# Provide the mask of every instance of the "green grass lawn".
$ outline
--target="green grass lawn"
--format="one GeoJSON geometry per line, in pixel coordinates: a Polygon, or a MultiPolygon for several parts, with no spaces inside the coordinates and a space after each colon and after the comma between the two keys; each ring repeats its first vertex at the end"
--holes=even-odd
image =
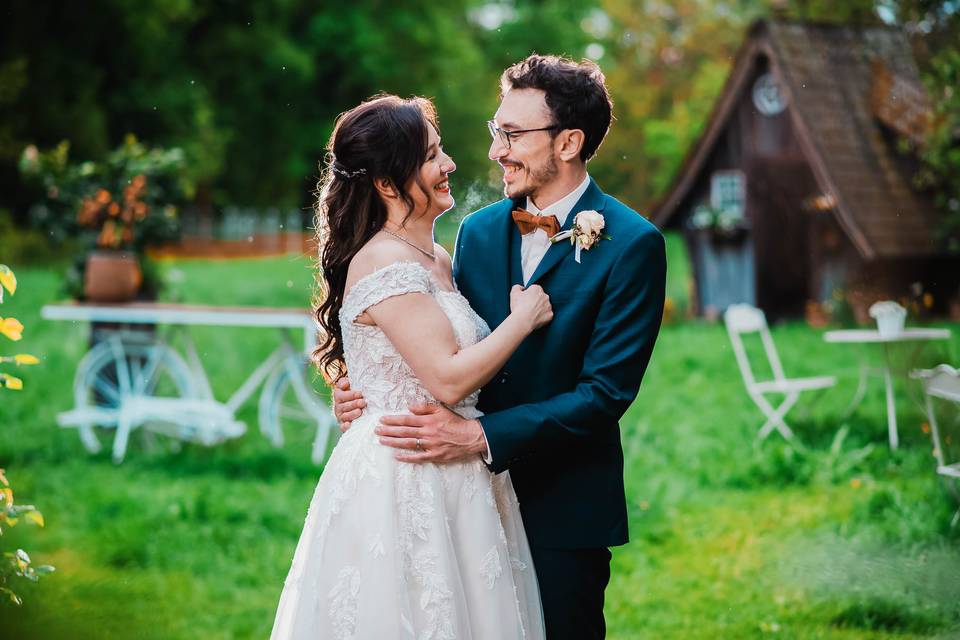
{"type": "MultiPolygon", "coordinates": [[[[664,327],[641,392],[622,423],[632,542],[615,550],[606,608],[610,638],[960,638],[960,529],[948,527],[954,504],[935,476],[916,388],[901,382],[899,410],[902,446],[896,453],[887,448],[883,397],[875,383],[859,411],[846,419],[842,412],[854,389],[854,351],[824,344],[819,333],[797,322],[773,329],[788,375],[841,374],[839,385],[816,400],[805,398],[789,418],[804,446],[792,448],[775,435],[759,444],[754,437],[763,417],[746,397],[723,326],[686,321],[664,327]]],[[[133,447],[119,467],[105,453],[89,457],[74,432],[56,427],[55,413],[70,407],[73,370],[87,347],[87,326],[40,321],[39,307],[60,297],[61,278],[55,269],[19,269],[20,289],[0,310],[26,324],[25,338],[12,350],[41,355],[41,365],[23,371],[25,391],[0,395],[0,462],[17,491],[17,501],[36,504],[46,516],[46,529],[18,525],[0,540],[3,550],[24,546],[36,562],[55,564],[57,573],[20,589],[26,604],[2,608],[2,637],[72,639],[148,638],[217,639],[266,637],[319,470],[310,464],[306,433],[277,451],[258,433],[253,403],[240,413],[250,427],[244,438],[210,449],[191,445],[178,452],[133,447]]],[[[305,306],[313,277],[307,260],[281,258],[230,262],[184,262],[163,264],[170,299],[204,304],[305,306]]],[[[275,345],[273,332],[253,329],[199,329],[193,332],[219,398],[225,398],[275,345]]],[[[952,324],[953,343],[923,352],[919,364],[960,361],[960,326],[952,324]]],[[[683,297],[686,273],[673,262],[670,291],[683,297]]]]}

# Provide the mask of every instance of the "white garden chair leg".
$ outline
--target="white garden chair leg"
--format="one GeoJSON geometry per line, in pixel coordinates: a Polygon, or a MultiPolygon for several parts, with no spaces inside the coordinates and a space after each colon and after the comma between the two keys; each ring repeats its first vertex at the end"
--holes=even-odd
{"type": "Polygon", "coordinates": [[[887,351],[885,344],[884,353],[885,362],[884,373],[884,378],[886,397],[886,406],[888,417],[888,434],[890,447],[892,451],[898,448],[898,434],[896,412],[895,408],[893,384],[887,351]]]}
{"type": "Polygon", "coordinates": [[[795,403],[799,397],[799,393],[791,393],[786,396],[781,404],[775,410],[764,396],[758,394],[754,399],[763,412],[768,418],[757,434],[760,439],[765,439],[775,428],[785,438],[789,440],[793,439],[794,435],[792,431],[788,426],[783,419],[786,414],[795,403]]]}

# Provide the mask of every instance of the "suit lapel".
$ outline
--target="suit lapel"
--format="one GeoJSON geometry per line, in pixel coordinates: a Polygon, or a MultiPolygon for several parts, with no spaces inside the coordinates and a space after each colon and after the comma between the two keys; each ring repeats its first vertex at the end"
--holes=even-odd
{"type": "Polygon", "coordinates": [[[522,252],[521,253],[522,241],[522,237],[519,230],[515,224],[511,224],[511,230],[509,234],[510,258],[510,279],[509,283],[511,287],[515,284],[523,285],[522,252]]]}
{"type": "MultiPolygon", "coordinates": [[[[486,250],[475,265],[479,269],[477,276],[488,283],[493,297],[492,318],[487,318],[491,326],[497,326],[510,312],[509,292],[514,281],[512,256],[514,249],[513,235],[519,235],[511,215],[514,204],[508,200],[501,209],[494,214],[490,227],[491,232],[487,238],[486,250]]],[[[519,257],[519,240],[515,251],[519,257]]]]}
{"type": "MultiPolygon", "coordinates": [[[[541,260],[527,285],[535,284],[538,280],[555,267],[566,257],[574,252],[574,246],[568,239],[551,245],[541,260]]],[[[567,217],[561,231],[571,230],[574,218],[580,211],[591,210],[601,212],[605,203],[604,195],[595,182],[592,178],[587,189],[575,205],[567,217]]]]}

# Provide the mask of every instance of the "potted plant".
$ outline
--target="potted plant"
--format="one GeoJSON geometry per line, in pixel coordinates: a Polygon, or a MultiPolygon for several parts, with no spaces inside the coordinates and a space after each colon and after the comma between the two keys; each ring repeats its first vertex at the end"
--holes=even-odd
{"type": "Polygon", "coordinates": [[[102,188],[92,195],[83,199],[78,214],[78,222],[81,226],[97,230],[96,246],[99,250],[88,253],[85,264],[83,290],[85,298],[92,301],[115,302],[132,300],[140,289],[143,279],[137,255],[132,251],[135,225],[146,217],[150,207],[143,201],[147,183],[146,177],[141,174],[136,176],[123,189],[122,198],[116,200],[110,192],[102,188]]]}
{"type": "Polygon", "coordinates": [[[69,143],[65,142],[50,150],[42,151],[31,145],[24,150],[20,163],[21,172],[43,189],[31,212],[32,221],[52,239],[75,239],[83,250],[67,275],[69,293],[75,298],[111,302],[140,298],[155,298],[160,284],[146,260],[146,247],[175,241],[179,236],[178,208],[193,198],[194,186],[187,173],[185,156],[180,149],[149,148],[129,134],[122,144],[101,160],[72,163],[69,159],[69,143]]]}

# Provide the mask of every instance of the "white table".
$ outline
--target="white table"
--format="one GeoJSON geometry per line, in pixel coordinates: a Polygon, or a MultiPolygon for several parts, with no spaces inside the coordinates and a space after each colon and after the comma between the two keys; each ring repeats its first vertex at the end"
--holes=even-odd
{"type": "Polygon", "coordinates": [[[891,449],[898,448],[898,433],[889,350],[890,344],[903,343],[919,343],[950,339],[951,332],[947,329],[908,328],[893,336],[883,336],[876,330],[856,329],[852,330],[836,330],[826,332],[823,337],[826,342],[864,345],[878,344],[883,346],[883,366],[878,369],[869,367],[865,358],[861,356],[858,387],[849,409],[854,409],[862,400],[866,390],[867,377],[872,374],[883,376],[885,386],[889,441],[891,449]]]}
{"type": "Polygon", "coordinates": [[[172,438],[209,445],[242,435],[247,427],[235,417],[236,411],[262,385],[258,414],[261,431],[277,446],[283,445],[282,422],[292,419],[316,428],[312,457],[318,463],[322,461],[328,437],[336,425],[331,413],[306,381],[307,357],[316,345],[317,329],[311,311],[301,308],[223,307],[152,303],[71,303],[44,305],[41,316],[48,320],[113,323],[128,325],[164,325],[184,328],[185,358],[158,335],[135,329],[107,329],[104,338],[86,354],[78,365],[74,383],[75,408],[57,415],[60,426],[78,428],[84,446],[93,453],[101,448],[93,430],[94,426],[116,429],[112,452],[115,462],[123,459],[130,433],[140,427],[172,438]],[[195,325],[280,329],[282,343],[252,373],[225,403],[215,400],[203,364],[185,327],[195,325]],[[294,348],[288,331],[303,331],[302,351],[294,348]]]}

